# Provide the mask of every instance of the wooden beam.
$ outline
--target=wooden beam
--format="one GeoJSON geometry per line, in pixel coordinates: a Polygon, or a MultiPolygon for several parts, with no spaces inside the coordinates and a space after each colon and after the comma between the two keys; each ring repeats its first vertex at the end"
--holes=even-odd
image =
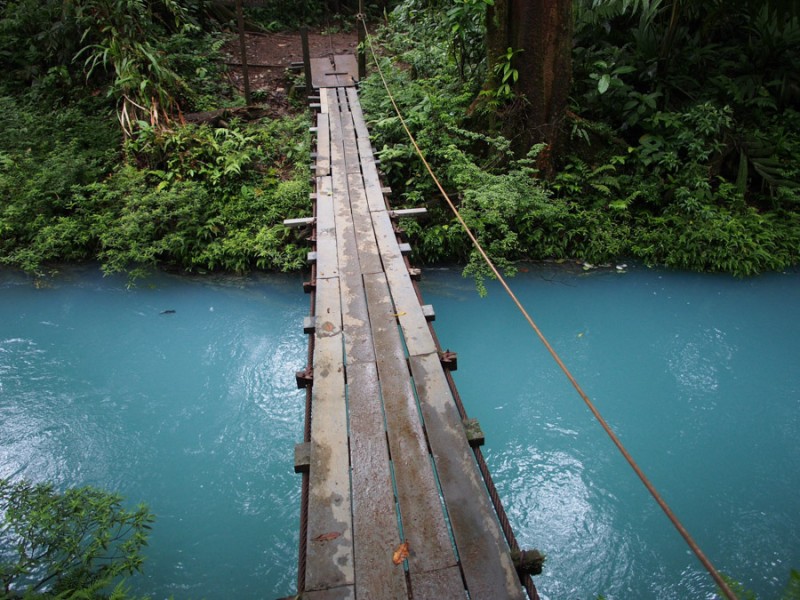
{"type": "Polygon", "coordinates": [[[312,411],[309,480],[309,500],[305,587],[307,591],[321,590],[354,584],[354,567],[348,434],[341,328],[342,322],[338,277],[317,279],[316,302],[317,323],[313,356],[315,377],[312,393],[312,411]]]}
{"type": "Polygon", "coordinates": [[[303,218],[285,219],[283,222],[284,225],[291,228],[298,228],[315,224],[315,217],[305,217],[303,218]]]}
{"type": "Polygon", "coordinates": [[[423,216],[427,214],[427,208],[423,207],[417,207],[419,208],[398,209],[390,210],[389,212],[391,217],[395,218],[408,217],[419,217],[423,216]]]}

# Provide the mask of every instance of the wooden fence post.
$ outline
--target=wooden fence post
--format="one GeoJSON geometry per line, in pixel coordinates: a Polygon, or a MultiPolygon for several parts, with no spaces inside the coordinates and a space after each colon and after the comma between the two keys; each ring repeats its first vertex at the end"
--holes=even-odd
{"type": "Polygon", "coordinates": [[[248,67],[245,38],[244,22],[242,6],[242,0],[236,0],[236,8],[238,25],[240,42],[240,50],[242,67],[242,71],[244,82],[244,91],[246,103],[249,107],[251,103],[250,87],[248,67]]]}

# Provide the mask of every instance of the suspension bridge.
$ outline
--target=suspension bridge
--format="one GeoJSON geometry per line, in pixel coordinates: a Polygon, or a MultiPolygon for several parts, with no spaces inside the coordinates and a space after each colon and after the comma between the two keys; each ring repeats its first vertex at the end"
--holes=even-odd
{"type": "Polygon", "coordinates": [[[295,449],[295,470],[303,474],[298,588],[304,599],[389,598],[473,599],[538,598],[530,574],[541,570],[541,556],[536,552],[520,552],[480,450],[484,438],[475,422],[468,419],[450,373],[456,366],[456,355],[441,349],[431,324],[435,317],[432,307],[423,304],[415,282],[420,273],[408,261],[409,246],[398,239],[397,217],[417,215],[421,210],[392,210],[387,200],[390,190],[383,188],[358,97],[354,56],[344,55],[312,60],[313,107],[317,110],[315,131],[313,217],[286,221],[289,226],[309,227],[314,248],[309,254],[312,278],[303,286],[311,295],[311,310],[303,329],[309,334],[308,368],[297,374],[298,386],[306,388],[305,440],[295,449]]]}
{"type": "MultiPolygon", "coordinates": [[[[368,598],[522,598],[539,599],[530,574],[541,573],[543,558],[537,550],[525,551],[519,548],[481,452],[482,434],[468,418],[450,373],[456,367],[456,355],[441,348],[431,325],[434,309],[424,305],[414,281],[419,274],[404,257],[411,247],[401,242],[393,218],[418,212],[391,210],[378,170],[355,87],[357,67],[354,56],[334,56],[310,61],[306,52],[307,87],[318,90],[314,175],[314,216],[286,224],[313,227],[312,279],[303,286],[312,294],[311,314],[304,328],[310,335],[307,370],[297,374],[298,386],[307,388],[304,442],[296,447],[295,469],[303,474],[298,589],[303,597],[321,599],[368,598]]],[[[359,19],[379,74],[396,114],[432,180],[481,257],[617,449],[728,600],[738,598],[644,473],[508,285],[450,199],[417,144],[388,87],[361,15],[359,19]]]]}

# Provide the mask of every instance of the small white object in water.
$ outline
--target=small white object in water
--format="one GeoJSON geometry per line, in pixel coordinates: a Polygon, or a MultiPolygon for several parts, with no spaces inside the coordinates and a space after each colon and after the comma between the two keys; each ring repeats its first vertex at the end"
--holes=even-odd
{"type": "Polygon", "coordinates": [[[214,312],[214,308],[212,305],[209,309],[210,312],[214,312]]]}

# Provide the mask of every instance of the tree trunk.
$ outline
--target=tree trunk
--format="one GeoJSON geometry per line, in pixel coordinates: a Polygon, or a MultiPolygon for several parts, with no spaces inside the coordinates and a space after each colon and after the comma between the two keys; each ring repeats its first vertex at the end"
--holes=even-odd
{"type": "Polygon", "coordinates": [[[489,72],[487,84],[495,89],[499,83],[493,69],[502,61],[507,49],[523,50],[514,57],[513,67],[518,70],[519,76],[515,89],[523,98],[524,104],[519,111],[516,127],[522,126],[523,135],[518,138],[518,149],[525,151],[538,142],[548,145],[541,157],[548,173],[552,168],[551,157],[560,150],[561,127],[568,104],[572,70],[572,43],[573,23],[572,0],[495,0],[494,6],[487,7],[487,53],[489,72]]]}

